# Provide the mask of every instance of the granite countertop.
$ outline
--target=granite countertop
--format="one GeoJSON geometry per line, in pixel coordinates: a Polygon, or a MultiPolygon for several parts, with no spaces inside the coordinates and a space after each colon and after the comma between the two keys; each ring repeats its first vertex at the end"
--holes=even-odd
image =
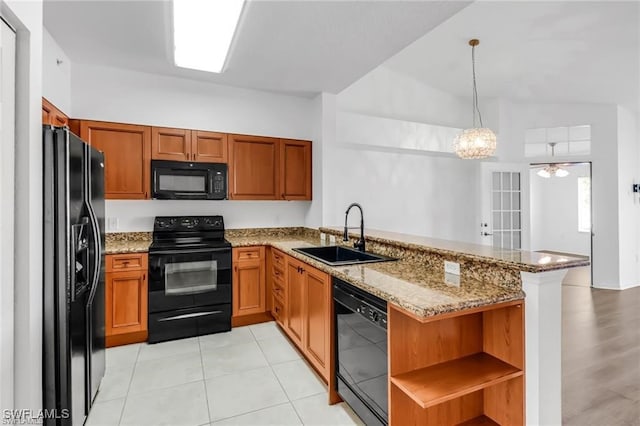
{"type": "Polygon", "coordinates": [[[445,283],[443,271],[437,272],[426,266],[417,265],[409,260],[403,260],[362,265],[354,265],[333,267],[291,250],[295,248],[321,245],[319,237],[314,237],[308,234],[277,235],[231,236],[225,237],[236,247],[262,245],[269,245],[320,270],[345,281],[401,307],[418,316],[425,317],[508,301],[523,299],[525,295],[520,288],[508,288],[492,283],[461,278],[459,286],[445,283]]]}
{"type": "Polygon", "coordinates": [[[125,233],[107,233],[105,237],[105,252],[107,255],[112,254],[118,254],[142,252],[147,252],[152,241],[151,233],[147,232],[129,232],[125,233]]]}
{"type": "MultiPolygon", "coordinates": [[[[493,264],[504,267],[515,268],[521,271],[535,273],[584,266],[591,264],[587,256],[555,254],[550,252],[534,252],[518,250],[498,249],[491,246],[446,240],[385,231],[365,229],[365,239],[385,244],[390,244],[414,250],[428,251],[450,256],[461,257],[493,264]]],[[[339,227],[322,227],[319,231],[342,236],[343,228],[339,227]]],[[[350,237],[359,238],[359,233],[349,232],[350,237]]]]}

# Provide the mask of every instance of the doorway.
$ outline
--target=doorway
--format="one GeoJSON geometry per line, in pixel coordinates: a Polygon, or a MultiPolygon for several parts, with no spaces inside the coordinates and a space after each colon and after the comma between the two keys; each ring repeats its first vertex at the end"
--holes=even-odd
{"type": "MultiPolygon", "coordinates": [[[[530,207],[531,251],[543,252],[592,259],[591,194],[591,162],[565,162],[563,163],[549,163],[531,164],[529,173],[530,187],[530,207]]],[[[588,287],[592,286],[592,266],[585,267],[569,269],[563,281],[563,285],[568,285],[588,287]]]]}

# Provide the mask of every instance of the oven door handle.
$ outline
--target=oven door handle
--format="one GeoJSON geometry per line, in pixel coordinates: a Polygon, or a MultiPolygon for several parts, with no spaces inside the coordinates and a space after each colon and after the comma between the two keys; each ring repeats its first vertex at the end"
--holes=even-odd
{"type": "Polygon", "coordinates": [[[212,311],[192,313],[179,315],[170,317],[163,318],[158,320],[158,322],[162,322],[178,320],[206,316],[218,314],[222,313],[222,311],[218,310],[214,311],[212,311]]]}
{"type": "Polygon", "coordinates": [[[181,249],[159,250],[154,250],[150,251],[150,255],[164,255],[179,254],[202,253],[213,253],[227,251],[231,251],[231,247],[226,247],[224,248],[213,248],[191,249],[181,249]]]}

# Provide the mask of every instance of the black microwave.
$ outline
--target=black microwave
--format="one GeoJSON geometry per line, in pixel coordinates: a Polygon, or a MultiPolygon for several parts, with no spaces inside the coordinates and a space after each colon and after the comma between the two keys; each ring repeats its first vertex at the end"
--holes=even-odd
{"type": "Polygon", "coordinates": [[[151,193],[153,199],[186,199],[221,200],[227,198],[227,165],[223,163],[206,163],[152,160],[151,165],[152,172],[151,193]]]}

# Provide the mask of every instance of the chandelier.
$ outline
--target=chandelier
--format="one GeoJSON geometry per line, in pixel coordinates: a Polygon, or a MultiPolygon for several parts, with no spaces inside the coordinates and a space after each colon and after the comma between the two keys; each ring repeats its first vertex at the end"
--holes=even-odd
{"type": "Polygon", "coordinates": [[[494,154],[496,147],[496,136],[491,129],[483,127],[482,117],[479,109],[475,69],[475,48],[480,42],[476,39],[471,39],[468,44],[472,47],[472,60],[473,90],[472,94],[473,100],[473,128],[466,129],[455,138],[454,143],[454,151],[461,159],[479,159],[486,158],[494,154]],[[479,121],[479,127],[476,125],[479,121]]]}

